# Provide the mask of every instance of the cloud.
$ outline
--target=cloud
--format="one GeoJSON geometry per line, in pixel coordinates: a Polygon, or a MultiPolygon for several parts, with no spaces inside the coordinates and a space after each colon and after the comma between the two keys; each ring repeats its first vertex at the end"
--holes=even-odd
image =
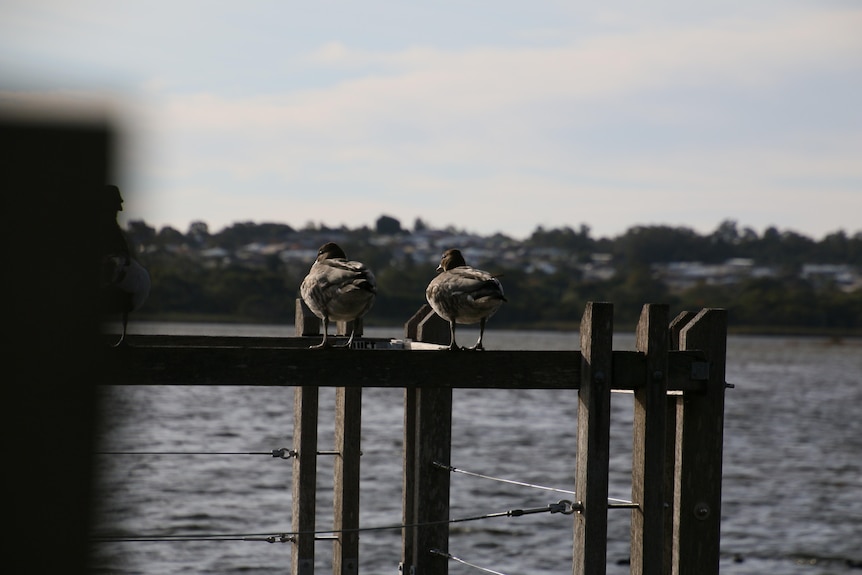
{"type": "MultiPolygon", "coordinates": [[[[772,218],[782,194],[819,190],[794,201],[810,213],[819,194],[835,193],[834,203],[846,212],[845,190],[859,186],[862,121],[852,95],[862,95],[862,9],[802,5],[768,15],[713,8],[706,17],[681,6],[679,19],[640,17],[619,10],[591,16],[602,25],[591,28],[576,25],[577,18],[519,26],[475,42],[420,39],[415,45],[370,41],[337,33],[308,37],[301,48],[282,53],[254,53],[230,62],[232,66],[253,62],[270,77],[265,86],[243,83],[242,71],[209,62],[194,66],[189,55],[177,59],[185,68],[145,67],[140,98],[147,110],[132,122],[146,152],[130,171],[156,200],[143,218],[181,226],[196,218],[220,227],[236,219],[269,219],[281,215],[296,226],[310,220],[336,224],[370,223],[385,210],[409,222],[417,216],[440,225],[453,224],[524,235],[536,225],[591,223],[601,233],[615,233],[634,223],[674,217],[712,227],[730,211],[772,218]],[[645,204],[660,206],[656,212],[645,213],[645,204]]],[[[170,43],[157,48],[159,63],[169,62],[170,43]]],[[[818,216],[841,221],[848,216],[823,209],[818,216]]]]}
{"type": "MultiPolygon", "coordinates": [[[[219,135],[250,146],[277,147],[292,152],[354,155],[350,148],[379,149],[381,158],[419,153],[433,161],[449,157],[496,164],[495,153],[523,152],[516,140],[541,139],[561,123],[568,129],[593,127],[644,105],[641,96],[660,92],[668,97],[664,110],[654,102],[640,121],[667,122],[704,120],[696,117],[680,118],[673,111],[680,100],[673,92],[694,87],[727,91],[762,90],[781,83],[787,77],[817,67],[848,68],[848,53],[862,51],[862,43],[849,31],[862,25],[862,12],[753,23],[725,23],[709,28],[652,31],[626,37],[598,38],[555,48],[484,48],[455,53],[418,47],[391,53],[353,52],[341,44],[327,44],[310,59],[322,64],[371,68],[373,72],[317,89],[228,99],[215,93],[165,95],[164,125],[207,140],[219,135]]],[[[366,150],[362,158],[376,155],[366,150]]]]}

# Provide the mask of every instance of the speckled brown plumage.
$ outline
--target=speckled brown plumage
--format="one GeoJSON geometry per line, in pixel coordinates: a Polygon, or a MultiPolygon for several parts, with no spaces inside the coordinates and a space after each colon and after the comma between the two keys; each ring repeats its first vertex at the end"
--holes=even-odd
{"type": "MultiPolygon", "coordinates": [[[[329,348],[328,335],[328,326],[330,321],[354,321],[364,316],[373,305],[377,292],[375,276],[362,262],[348,260],[344,251],[336,243],[328,242],[321,247],[316,260],[300,286],[300,293],[303,300],[309,308],[323,323],[323,341],[312,348],[329,348]]],[[[354,340],[355,326],[347,342],[343,347],[349,347],[354,340]]]]}
{"type": "Polygon", "coordinates": [[[426,299],[437,314],[448,321],[450,325],[450,350],[462,349],[457,346],[455,335],[456,324],[480,324],[480,334],[477,343],[469,349],[476,350],[483,350],[483,338],[486,321],[498,310],[502,303],[506,301],[501,284],[497,277],[485,271],[468,266],[459,249],[448,249],[443,255],[437,270],[438,274],[429,284],[426,290],[426,299]]]}

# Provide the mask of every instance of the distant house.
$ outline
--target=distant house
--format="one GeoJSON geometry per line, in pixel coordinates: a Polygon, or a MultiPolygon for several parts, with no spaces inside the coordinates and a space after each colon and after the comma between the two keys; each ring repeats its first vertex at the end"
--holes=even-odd
{"type": "Polygon", "coordinates": [[[663,264],[653,264],[652,269],[656,277],[664,282],[672,292],[681,292],[701,284],[712,285],[732,285],[747,279],[765,277],[773,277],[777,275],[777,270],[768,266],[756,266],[753,260],[745,258],[734,258],[720,264],[707,264],[700,262],[674,262],[663,264]]]}
{"type": "Polygon", "coordinates": [[[858,269],[846,264],[804,264],[799,275],[804,279],[808,280],[818,286],[822,286],[828,284],[834,284],[844,291],[851,292],[856,290],[862,288],[862,276],[858,269]]]}
{"type": "Polygon", "coordinates": [[[233,254],[229,250],[219,247],[205,249],[200,251],[199,255],[203,261],[205,266],[212,268],[217,268],[222,265],[226,265],[231,263],[233,254]]]}

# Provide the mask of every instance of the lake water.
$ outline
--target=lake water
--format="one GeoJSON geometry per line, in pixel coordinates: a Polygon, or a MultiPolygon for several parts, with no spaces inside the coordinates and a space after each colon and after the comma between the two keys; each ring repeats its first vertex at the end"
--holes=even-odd
{"type": "MultiPolygon", "coordinates": [[[[823,338],[731,336],[728,340],[727,381],[736,387],[727,391],[722,515],[721,572],[730,575],[862,574],[862,340],[833,341],[823,338]]],[[[291,461],[270,457],[271,450],[292,446],[292,388],[252,387],[106,387],[102,451],[154,452],[158,455],[100,455],[99,533],[129,536],[267,534],[291,531],[291,461]]],[[[467,471],[562,489],[574,489],[577,392],[553,390],[454,390],[452,465],[467,471]]],[[[571,574],[572,517],[547,513],[456,524],[450,530],[449,552],[465,561],[509,575],[571,574]]],[[[94,546],[94,572],[125,574],[221,573],[285,574],[290,566],[291,544],[256,541],[103,542],[94,546]]],[[[368,389],[363,394],[361,528],[396,525],[401,523],[402,390],[368,389]]],[[[451,518],[469,517],[519,508],[542,507],[567,496],[454,473],[452,477],[451,518]]],[[[632,394],[614,394],[612,404],[611,497],[630,497],[632,394]]],[[[360,541],[360,573],[397,574],[400,557],[400,530],[363,532],[360,541]]],[[[579,349],[577,332],[506,332],[489,328],[484,341],[488,349],[579,349]]],[[[192,324],[133,324],[129,333],[293,336],[293,327],[192,324]]],[[[608,574],[628,573],[630,510],[609,510],[608,574]]],[[[318,527],[331,527],[332,459],[319,456],[318,527]]],[[[321,390],[320,450],[332,448],[334,390],[321,390]]],[[[318,573],[330,573],[330,541],[317,542],[318,573]]],[[[402,337],[398,329],[366,329],[366,336],[402,337]]],[[[634,349],[634,337],[623,334],[615,338],[615,349],[634,349]]],[[[475,568],[450,561],[451,574],[482,573],[475,568]]],[[[466,344],[477,332],[464,329],[458,340],[466,344]]]]}

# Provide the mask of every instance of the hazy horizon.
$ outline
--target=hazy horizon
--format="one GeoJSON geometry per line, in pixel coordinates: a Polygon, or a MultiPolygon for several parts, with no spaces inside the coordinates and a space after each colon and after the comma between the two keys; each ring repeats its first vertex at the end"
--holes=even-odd
{"type": "MultiPolygon", "coordinates": [[[[856,230],[844,229],[837,229],[817,237],[782,225],[766,226],[760,230],[729,218],[717,222],[712,228],[702,232],[684,224],[647,223],[649,224],[634,223],[619,233],[611,235],[599,235],[585,222],[555,226],[542,226],[538,224],[523,238],[499,232],[484,234],[468,229],[463,229],[453,224],[434,225],[419,216],[428,229],[438,231],[453,230],[483,237],[488,237],[500,233],[516,240],[525,240],[541,227],[545,231],[568,228],[578,232],[582,224],[590,228],[589,235],[592,239],[613,238],[619,237],[634,227],[653,227],[666,226],[676,228],[688,228],[703,236],[709,235],[717,230],[724,221],[734,221],[740,234],[747,229],[751,229],[761,237],[768,228],[774,228],[780,232],[792,232],[816,241],[820,241],[830,234],[844,232],[849,238],[862,234],[862,223],[856,230]]],[[[349,230],[357,230],[366,227],[375,230],[377,218],[390,215],[382,213],[372,221],[353,226],[345,224],[333,225],[323,222],[306,222],[300,225],[289,222],[274,220],[238,220],[223,226],[213,226],[201,219],[191,220],[186,226],[178,227],[168,224],[160,226],[125,212],[121,212],[120,224],[126,229],[132,221],[142,221],[147,225],[154,228],[157,232],[165,228],[172,228],[184,234],[188,233],[193,224],[201,222],[206,224],[211,235],[216,234],[235,225],[242,224],[264,225],[269,224],[286,225],[298,232],[307,231],[310,224],[314,225],[313,232],[322,228],[338,230],[344,227],[349,230]]],[[[397,217],[403,231],[413,232],[417,217],[405,222],[397,217]]]]}

